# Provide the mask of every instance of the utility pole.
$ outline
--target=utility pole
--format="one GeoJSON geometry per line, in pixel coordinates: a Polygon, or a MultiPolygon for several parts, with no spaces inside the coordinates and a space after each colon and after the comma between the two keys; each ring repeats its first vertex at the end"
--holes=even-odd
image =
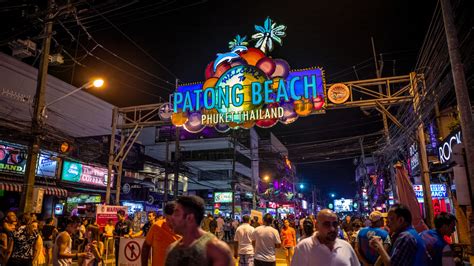
{"type": "Polygon", "coordinates": [[[38,74],[35,98],[34,103],[34,110],[31,127],[32,139],[29,146],[24,180],[23,187],[23,193],[21,194],[20,209],[24,212],[30,212],[32,209],[37,160],[40,152],[41,141],[41,137],[43,126],[42,115],[42,111],[45,105],[45,92],[48,70],[50,48],[52,36],[53,20],[54,16],[53,9],[53,0],[48,0],[47,11],[44,28],[44,37],[42,45],[41,58],[38,74]]]}
{"type": "Polygon", "coordinates": [[[420,105],[420,95],[418,89],[418,85],[416,82],[416,73],[410,73],[410,78],[412,83],[410,87],[410,93],[413,97],[413,107],[415,114],[419,116],[420,124],[417,129],[418,141],[418,150],[420,155],[421,165],[421,179],[423,187],[424,202],[426,219],[428,227],[433,228],[434,212],[431,194],[431,188],[430,175],[428,163],[428,159],[426,150],[426,146],[424,128],[424,123],[418,109],[420,105]]]}
{"type": "MultiPolygon", "coordinates": [[[[455,27],[452,8],[449,0],[440,0],[441,7],[450,60],[455,91],[458,107],[463,137],[463,143],[466,155],[466,168],[468,172],[468,182],[471,189],[470,191],[474,191],[474,138],[474,128],[471,108],[467,84],[460,53],[456,27],[455,27]]],[[[474,230],[470,230],[471,246],[471,252],[474,252],[474,230]]],[[[473,228],[474,224],[474,216],[472,210],[469,219],[470,228],[473,228]]],[[[474,205],[474,198],[471,194],[471,209],[474,205]]]]}
{"type": "Polygon", "coordinates": [[[117,108],[113,108],[112,117],[112,131],[110,139],[109,148],[108,170],[107,175],[106,199],[105,202],[106,204],[110,204],[111,188],[111,183],[112,175],[115,163],[114,161],[115,143],[115,139],[117,123],[118,110],[117,108]]]}
{"type": "MultiPolygon", "coordinates": [[[[176,126],[175,129],[175,154],[174,173],[174,188],[173,186],[174,192],[174,199],[176,200],[178,196],[179,188],[179,173],[180,147],[180,127],[176,126]]],[[[176,91],[178,87],[178,79],[176,79],[176,91]]]]}
{"type": "MultiPolygon", "coordinates": [[[[379,66],[377,59],[374,41],[373,37],[371,37],[372,49],[373,50],[374,62],[376,70],[376,74],[377,78],[381,78],[383,66],[383,60],[381,60],[380,67],[379,66]]],[[[379,112],[382,114],[384,129],[384,133],[386,140],[387,143],[391,142],[390,141],[389,131],[388,127],[388,123],[386,114],[382,112],[379,112]]],[[[382,86],[380,85],[378,85],[379,92],[381,95],[382,91],[382,86]]]]}
{"type": "Polygon", "coordinates": [[[165,206],[168,201],[169,180],[169,176],[168,178],[169,172],[168,168],[169,166],[169,141],[170,140],[166,139],[166,154],[165,169],[164,186],[164,190],[163,205],[162,203],[163,212],[165,206]]]}
{"type": "Polygon", "coordinates": [[[236,134],[236,130],[232,130],[232,136],[233,150],[232,169],[231,185],[232,191],[232,214],[231,218],[234,219],[235,215],[235,200],[236,196],[235,189],[236,179],[235,181],[236,161],[236,142],[237,144],[236,138],[237,140],[236,134]]]}

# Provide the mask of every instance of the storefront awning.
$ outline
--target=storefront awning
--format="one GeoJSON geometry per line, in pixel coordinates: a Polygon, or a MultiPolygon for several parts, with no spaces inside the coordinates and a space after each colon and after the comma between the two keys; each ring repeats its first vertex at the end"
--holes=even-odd
{"type": "MultiPolygon", "coordinates": [[[[55,187],[36,186],[36,187],[44,189],[46,195],[51,195],[59,197],[67,197],[68,192],[67,190],[55,187]]],[[[22,189],[22,184],[16,183],[4,182],[0,182],[0,190],[10,191],[15,192],[22,192],[23,188],[22,189]]]]}
{"type": "Polygon", "coordinates": [[[22,186],[21,184],[13,183],[0,183],[0,190],[10,191],[15,192],[21,192],[22,190],[22,186]]]}

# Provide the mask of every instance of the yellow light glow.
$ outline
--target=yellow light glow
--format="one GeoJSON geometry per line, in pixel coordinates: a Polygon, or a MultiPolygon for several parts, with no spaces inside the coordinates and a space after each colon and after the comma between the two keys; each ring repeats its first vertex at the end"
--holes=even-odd
{"type": "Polygon", "coordinates": [[[270,179],[271,178],[267,175],[265,176],[264,177],[264,181],[269,181],[270,179]]]}
{"type": "Polygon", "coordinates": [[[104,80],[102,79],[97,79],[93,81],[93,86],[97,88],[99,88],[103,86],[104,84],[104,80]]]}

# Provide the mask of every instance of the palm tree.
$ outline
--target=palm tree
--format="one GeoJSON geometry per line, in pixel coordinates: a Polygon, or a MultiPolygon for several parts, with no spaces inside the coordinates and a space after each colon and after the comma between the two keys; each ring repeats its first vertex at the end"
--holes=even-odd
{"type": "Polygon", "coordinates": [[[281,45],[282,45],[282,40],[281,38],[286,36],[285,29],[286,31],[286,25],[278,25],[272,21],[268,16],[264,23],[264,27],[256,25],[255,26],[257,33],[253,34],[251,38],[257,41],[255,48],[259,48],[265,53],[273,50],[273,40],[281,45]]]}
{"type": "Polygon", "coordinates": [[[246,40],[247,36],[245,36],[241,37],[240,35],[236,35],[236,36],[233,40],[228,43],[230,51],[231,50],[232,50],[237,46],[247,46],[248,44],[248,42],[246,40]]]}

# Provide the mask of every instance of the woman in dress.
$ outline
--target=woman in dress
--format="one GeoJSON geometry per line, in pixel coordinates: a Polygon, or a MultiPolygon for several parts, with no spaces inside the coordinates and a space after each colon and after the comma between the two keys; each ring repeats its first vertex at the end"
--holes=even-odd
{"type": "Polygon", "coordinates": [[[103,265],[103,260],[102,258],[104,250],[104,243],[100,240],[100,236],[99,227],[95,226],[89,226],[87,229],[85,244],[84,248],[84,252],[88,254],[88,256],[79,261],[79,265],[86,266],[98,266],[103,265]]]}
{"type": "Polygon", "coordinates": [[[13,250],[11,256],[7,262],[7,266],[13,266],[20,265],[29,266],[33,265],[33,262],[37,260],[39,256],[42,251],[42,241],[41,237],[38,233],[38,221],[32,221],[28,215],[25,215],[21,220],[20,218],[21,224],[13,233],[13,250]]]}

